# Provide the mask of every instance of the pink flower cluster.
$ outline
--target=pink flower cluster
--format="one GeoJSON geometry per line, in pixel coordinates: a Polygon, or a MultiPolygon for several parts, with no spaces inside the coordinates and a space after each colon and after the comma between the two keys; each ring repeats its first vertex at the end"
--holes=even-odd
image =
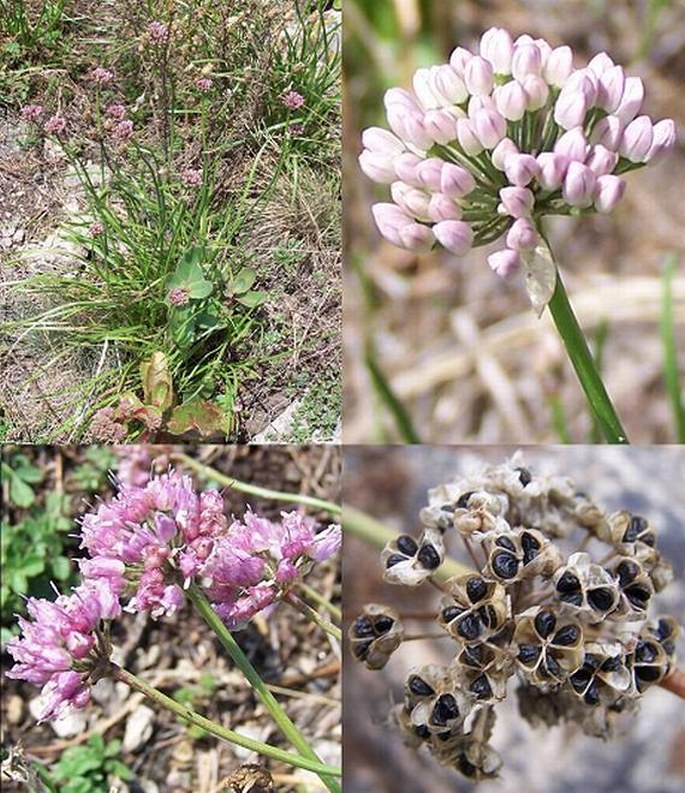
{"type": "Polygon", "coordinates": [[[46,134],[57,135],[63,132],[66,128],[67,123],[64,117],[57,115],[53,115],[44,123],[43,129],[46,134]]]}
{"type": "Polygon", "coordinates": [[[38,121],[44,110],[43,106],[39,104],[29,104],[21,108],[21,118],[25,121],[34,123],[38,121]]]}
{"type": "Polygon", "coordinates": [[[285,106],[290,109],[298,109],[305,105],[305,99],[299,92],[292,90],[283,95],[282,101],[285,106]]]}
{"type": "Polygon", "coordinates": [[[202,185],[202,172],[193,168],[186,168],[178,175],[181,181],[186,187],[197,188],[202,185]]]}
{"type": "Polygon", "coordinates": [[[605,52],[594,56],[585,68],[574,69],[572,50],[567,46],[552,48],[545,40],[523,35],[514,40],[505,29],[492,28],[482,35],[477,54],[457,46],[447,63],[417,70],[413,78],[413,93],[397,87],[387,90],[384,100],[390,132],[375,126],[364,131],[360,167],[375,182],[390,185],[392,202],[376,204],[372,211],[381,235],[395,245],[419,251],[437,243],[461,257],[474,246],[490,243],[506,234],[506,248],[488,257],[492,270],[503,276],[515,271],[525,253],[539,243],[538,223],[545,214],[610,213],[622,196],[626,185],[620,174],[642,166],[674,146],[676,136],[674,122],[668,118],[655,124],[641,110],[645,90],[640,78],[627,75],[605,52]]]}
{"type": "Polygon", "coordinates": [[[213,86],[213,82],[211,78],[205,77],[197,77],[194,83],[196,88],[202,93],[207,93],[211,90],[213,86]]]}
{"type": "Polygon", "coordinates": [[[82,707],[89,700],[89,683],[106,648],[97,646],[99,622],[116,618],[121,610],[150,613],[154,617],[179,611],[185,601],[184,588],[194,581],[203,587],[216,612],[232,628],[239,627],[260,611],[275,607],[293,582],[307,573],[315,563],[326,560],[341,547],[341,528],[333,525],[317,534],[314,522],[296,512],[282,514],[282,523],[273,523],[248,511],[243,522],[234,520],[229,527],[222,495],[214,489],[196,493],[190,477],[173,471],[149,479],[143,486],[121,484],[118,495],[82,518],[81,545],[90,555],[78,561],[84,583],[68,596],[59,596],[55,602],[29,599],[28,610],[33,622],[20,618],[23,637],[11,640],[7,648],[17,663],[8,675],[42,685],[48,700],[40,719],[60,716],[69,706],[82,707]]]}
{"type": "Polygon", "coordinates": [[[162,46],[169,40],[169,29],[164,23],[157,21],[152,21],[147,27],[147,31],[150,43],[155,46],[162,46]]]}
{"type": "Polygon", "coordinates": [[[23,636],[10,639],[6,648],[16,663],[7,673],[8,677],[25,680],[42,687],[44,702],[38,721],[56,718],[62,715],[71,707],[83,708],[90,698],[90,686],[86,679],[97,663],[97,648],[98,638],[95,633],[101,622],[115,619],[121,612],[119,599],[103,579],[88,581],[74,590],[70,595],[61,595],[53,602],[43,599],[28,598],[27,609],[32,621],[18,617],[23,636]]]}
{"type": "Polygon", "coordinates": [[[168,300],[171,306],[182,307],[188,304],[190,297],[190,288],[187,286],[179,286],[170,290],[168,294],[168,300]]]}
{"type": "Polygon", "coordinates": [[[113,72],[102,67],[95,67],[90,73],[89,78],[94,83],[101,86],[108,85],[113,80],[114,76],[113,72]]]}
{"type": "Polygon", "coordinates": [[[256,614],[277,604],[284,590],[294,581],[302,577],[314,564],[332,556],[340,547],[341,535],[340,526],[331,526],[317,534],[314,522],[296,512],[282,513],[282,523],[274,523],[249,511],[244,515],[244,522],[234,521],[226,533],[215,541],[212,551],[201,568],[202,581],[222,620],[231,628],[241,627],[256,614]]]}

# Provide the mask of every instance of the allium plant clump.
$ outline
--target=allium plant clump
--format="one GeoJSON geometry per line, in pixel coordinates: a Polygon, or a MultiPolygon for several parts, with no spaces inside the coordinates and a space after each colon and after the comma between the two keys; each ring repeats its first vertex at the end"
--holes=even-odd
{"type": "Polygon", "coordinates": [[[458,257],[465,256],[471,248],[504,239],[504,247],[489,256],[488,263],[496,274],[507,277],[530,259],[541,244],[541,220],[548,215],[573,215],[611,212],[625,192],[624,174],[651,162],[675,145],[675,123],[669,118],[654,124],[641,110],[645,91],[641,78],[629,75],[604,52],[598,54],[583,68],[574,68],[572,50],[567,46],[553,47],[544,40],[523,35],[514,40],[505,29],[493,28],[483,34],[476,54],[457,46],[447,63],[417,70],[413,77],[413,91],[391,87],[384,96],[389,131],[375,126],[364,131],[360,167],[372,181],[390,186],[392,201],[373,205],[373,215],[381,235],[395,245],[419,251],[439,244],[458,257]]]}
{"type": "Polygon", "coordinates": [[[62,595],[55,601],[29,599],[27,609],[33,621],[19,618],[23,635],[8,642],[8,651],[17,662],[8,675],[42,685],[46,702],[39,719],[50,719],[64,713],[69,706],[84,707],[90,696],[90,683],[106,672],[109,655],[108,623],[122,612],[147,612],[154,618],[175,613],[185,604],[187,588],[193,583],[201,588],[222,620],[231,629],[241,628],[255,615],[273,610],[298,580],[338,551],[341,541],[340,526],[331,526],[317,533],[315,522],[297,512],[282,513],[282,522],[272,522],[248,510],[242,520],[227,518],[223,498],[218,490],[195,491],[190,477],[172,471],[151,478],[144,486],[121,484],[118,495],[84,516],[81,527],[81,547],[89,554],[78,562],[84,583],[68,595],[62,595]]]}
{"type": "MultiPolygon", "coordinates": [[[[413,588],[428,580],[443,592],[434,620],[455,644],[449,665],[431,664],[411,669],[406,678],[403,703],[395,707],[393,716],[409,746],[424,746],[442,763],[475,780],[496,776],[503,761],[489,743],[498,705],[515,683],[520,714],[533,724],[574,723],[590,736],[610,737],[620,714],[636,712],[641,696],[673,669],[678,625],[672,617],[649,615],[651,599],[671,581],[672,569],[656,549],[656,530],[646,518],[623,511],[607,514],[563,477],[536,477],[515,458],[508,463],[486,469],[482,475],[445,484],[430,490],[428,506],[420,512],[421,536],[400,535],[382,550],[385,581],[413,588]],[[476,567],[473,571],[444,580],[436,575],[445,558],[445,538],[455,534],[463,541],[476,567]]],[[[370,669],[381,669],[406,637],[401,615],[389,606],[369,603],[348,631],[353,655],[370,669]]]]}

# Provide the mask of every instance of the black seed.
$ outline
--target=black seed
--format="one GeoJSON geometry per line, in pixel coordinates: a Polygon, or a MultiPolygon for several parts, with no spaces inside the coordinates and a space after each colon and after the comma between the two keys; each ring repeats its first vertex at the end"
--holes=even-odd
{"type": "Polygon", "coordinates": [[[505,548],[515,554],[516,550],[515,545],[511,539],[507,537],[500,537],[495,540],[495,544],[500,547],[505,548]]]}
{"type": "Polygon", "coordinates": [[[453,514],[455,510],[455,505],[451,504],[445,504],[440,507],[441,512],[442,511],[451,514],[453,514]]]}
{"type": "Polygon", "coordinates": [[[457,758],[456,766],[459,772],[467,778],[475,778],[478,774],[478,769],[467,758],[463,753],[457,758]]]}
{"type": "Polygon", "coordinates": [[[529,563],[538,556],[541,546],[539,541],[531,534],[524,532],[521,537],[521,541],[524,557],[524,565],[529,563]]]}
{"type": "Polygon", "coordinates": [[[493,694],[491,686],[486,675],[479,675],[471,684],[469,688],[470,692],[475,695],[477,699],[487,699],[491,698],[493,694]]]}
{"type": "Polygon", "coordinates": [[[635,674],[641,681],[650,683],[658,680],[662,674],[662,668],[659,666],[644,666],[635,668],[635,674]]]}
{"type": "Polygon", "coordinates": [[[468,666],[479,668],[483,662],[483,649],[482,645],[466,646],[460,655],[461,663],[468,666]]]}
{"type": "Polygon", "coordinates": [[[649,532],[643,535],[640,539],[644,544],[650,547],[654,547],[656,543],[656,538],[653,532],[649,532]]]}
{"type": "Polygon", "coordinates": [[[614,594],[611,589],[604,587],[600,587],[588,591],[588,601],[592,608],[598,611],[607,611],[613,607],[614,603],[614,594]]]}
{"type": "Polygon", "coordinates": [[[386,563],[386,570],[406,560],[406,556],[399,554],[392,554],[387,558],[386,563]]]}
{"type": "Polygon", "coordinates": [[[413,675],[409,680],[408,685],[409,690],[415,695],[425,697],[433,695],[435,693],[433,688],[425,682],[422,678],[417,675],[413,675]]]}
{"type": "Polygon", "coordinates": [[[602,662],[602,657],[594,653],[586,653],[583,666],[587,669],[591,671],[596,670],[600,666],[602,662]]]}
{"type": "Polygon", "coordinates": [[[655,645],[650,642],[639,641],[635,649],[635,661],[640,664],[651,663],[658,657],[658,651],[655,645]]]}
{"type": "Polygon", "coordinates": [[[532,481],[532,475],[526,468],[520,467],[515,468],[519,475],[519,481],[524,487],[532,481]]]}
{"type": "Polygon", "coordinates": [[[479,608],[477,612],[482,622],[487,628],[492,629],[497,627],[498,618],[496,610],[492,605],[488,604],[479,608]]]}
{"type": "Polygon", "coordinates": [[[444,743],[453,737],[451,730],[447,730],[437,734],[437,739],[444,743]]]}
{"type": "Polygon", "coordinates": [[[375,619],[375,629],[377,634],[381,635],[387,633],[393,626],[395,622],[393,618],[383,615],[380,616],[375,619]]]}
{"type": "Polygon", "coordinates": [[[617,568],[617,572],[619,580],[619,584],[622,588],[633,581],[639,574],[639,566],[634,562],[628,560],[620,563],[617,568]]]}
{"type": "Polygon", "coordinates": [[[675,653],[675,645],[673,641],[669,640],[662,640],[661,645],[665,652],[669,656],[673,656],[675,653]]]}
{"type": "Polygon", "coordinates": [[[529,644],[523,644],[519,646],[518,660],[525,665],[533,664],[538,658],[541,652],[541,647],[529,644]]]}
{"type": "Polygon", "coordinates": [[[570,646],[576,644],[580,636],[580,631],[578,627],[574,625],[565,625],[555,635],[552,640],[552,643],[559,646],[570,646]]]}
{"type": "Polygon", "coordinates": [[[397,549],[410,558],[417,554],[418,545],[412,537],[408,535],[400,535],[396,541],[397,549]]]}
{"type": "Polygon", "coordinates": [[[622,660],[620,656],[612,657],[607,659],[603,662],[601,666],[601,670],[605,672],[613,672],[617,671],[621,668],[622,664],[622,660]]]}
{"type": "Polygon", "coordinates": [[[509,579],[516,577],[519,567],[519,563],[516,557],[505,551],[494,553],[491,561],[491,565],[494,573],[500,578],[509,579]]]}
{"type": "Polygon", "coordinates": [[[631,517],[629,524],[623,536],[623,542],[633,542],[637,540],[638,536],[648,528],[648,521],[643,517],[635,515],[631,517]]]}
{"type": "Polygon", "coordinates": [[[448,606],[442,610],[442,618],[445,623],[449,623],[451,622],[464,612],[464,609],[454,606],[448,606]]]}
{"type": "Polygon", "coordinates": [[[548,654],[545,659],[544,663],[546,670],[550,676],[557,678],[561,677],[563,673],[562,669],[558,662],[552,655],[548,654]]]}
{"type": "Polygon", "coordinates": [[[352,631],[355,637],[373,636],[375,633],[372,621],[366,615],[360,615],[355,619],[352,627],[352,631]]]}
{"type": "Polygon", "coordinates": [[[593,671],[584,666],[572,674],[569,678],[570,683],[576,692],[580,693],[583,692],[593,676],[593,671]]]}
{"type": "Polygon", "coordinates": [[[480,635],[482,627],[479,617],[475,614],[471,613],[466,615],[459,623],[457,629],[457,633],[465,639],[469,641],[476,639],[480,635]]]}
{"type": "Polygon", "coordinates": [[[486,583],[482,578],[476,577],[472,577],[467,581],[466,588],[467,595],[472,603],[475,603],[483,598],[487,593],[488,588],[486,583]]]}
{"type": "Polygon", "coordinates": [[[572,593],[577,592],[580,588],[580,581],[574,574],[566,570],[560,578],[556,585],[556,590],[560,593],[572,593]]]}
{"type": "Polygon", "coordinates": [[[548,638],[552,633],[556,626],[556,618],[552,612],[545,610],[543,610],[536,615],[534,622],[535,628],[540,637],[544,639],[548,638]]]}
{"type": "Polygon", "coordinates": [[[634,586],[625,591],[625,595],[634,607],[639,610],[645,610],[651,595],[649,591],[638,586],[634,586]]]}
{"type": "Polygon", "coordinates": [[[589,705],[593,706],[599,704],[599,687],[597,681],[593,680],[585,693],[584,697],[584,701],[589,705]]]}
{"type": "Polygon", "coordinates": [[[416,725],[414,729],[415,734],[422,739],[427,739],[430,735],[430,731],[426,725],[416,725]]]}
{"type": "Polygon", "coordinates": [[[463,509],[467,508],[469,499],[476,491],[467,491],[460,496],[456,503],[456,508],[463,508],[463,509]]]}
{"type": "Polygon", "coordinates": [[[441,563],[441,559],[440,556],[432,544],[425,544],[419,550],[417,558],[423,567],[429,570],[433,570],[439,567],[441,563]]]}
{"type": "Polygon", "coordinates": [[[663,639],[671,636],[673,632],[673,627],[671,623],[664,619],[659,619],[657,625],[655,633],[658,638],[663,640],[663,639]]]}
{"type": "Polygon", "coordinates": [[[445,726],[448,721],[459,718],[459,710],[454,696],[450,694],[443,694],[438,698],[435,706],[432,712],[431,721],[438,726],[445,726]]]}
{"type": "Polygon", "coordinates": [[[359,660],[364,661],[368,654],[369,649],[373,641],[365,641],[358,643],[352,643],[352,652],[355,657],[359,660]]]}
{"type": "Polygon", "coordinates": [[[583,600],[582,593],[576,592],[577,593],[572,593],[560,595],[560,600],[565,603],[576,606],[581,607],[583,600]]]}

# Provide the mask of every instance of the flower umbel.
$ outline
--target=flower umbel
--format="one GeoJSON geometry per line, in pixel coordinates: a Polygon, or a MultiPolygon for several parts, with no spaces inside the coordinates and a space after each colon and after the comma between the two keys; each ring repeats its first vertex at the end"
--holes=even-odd
{"type": "Polygon", "coordinates": [[[82,709],[90,699],[90,685],[95,679],[102,664],[108,660],[107,643],[101,630],[101,623],[110,621],[120,614],[119,599],[109,586],[106,578],[95,581],[88,581],[68,595],[59,596],[54,602],[42,599],[28,598],[27,607],[31,620],[18,617],[23,636],[10,639],[7,649],[17,663],[7,673],[9,678],[22,679],[41,686],[45,702],[39,716],[39,721],[57,718],[73,707],[82,709]]]}
{"type": "Polygon", "coordinates": [[[381,235],[394,244],[413,250],[424,250],[438,243],[457,256],[464,256],[471,248],[504,238],[505,247],[488,257],[494,272],[505,277],[515,271],[540,242],[540,223],[544,216],[611,212],[626,190],[622,175],[657,158],[675,144],[675,124],[670,118],[654,123],[640,112],[645,91],[641,79],[627,75],[606,53],[597,54],[584,68],[573,68],[573,51],[567,46],[552,48],[545,40],[523,35],[514,40],[505,29],[493,28],[482,35],[477,54],[458,46],[447,63],[417,70],[413,78],[413,91],[391,87],[383,99],[391,132],[374,126],[364,131],[360,167],[375,182],[390,185],[392,202],[376,204],[372,212],[381,235]]]}

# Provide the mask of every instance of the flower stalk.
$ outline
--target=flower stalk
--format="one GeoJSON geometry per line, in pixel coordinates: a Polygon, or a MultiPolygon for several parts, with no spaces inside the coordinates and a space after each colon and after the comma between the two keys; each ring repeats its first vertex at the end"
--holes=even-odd
{"type": "MultiPolygon", "coordinates": [[[[320,764],[321,762],[305,738],[292,722],[259,675],[231,633],[218,616],[200,588],[194,583],[188,588],[188,597],[204,620],[214,632],[237,666],[243,674],[282,732],[303,757],[320,764]]],[[[331,793],[339,793],[340,788],[332,775],[319,773],[322,781],[331,793]]]]}
{"type": "Polygon", "coordinates": [[[561,275],[557,269],[554,292],[548,304],[549,310],[586,397],[590,408],[599,428],[607,441],[613,444],[629,444],[628,438],[604,385],[596,364],[569,300],[561,275]]]}
{"type": "Polygon", "coordinates": [[[154,702],[176,714],[183,720],[210,733],[221,740],[232,743],[278,761],[313,772],[321,776],[341,776],[341,770],[317,761],[290,753],[271,745],[242,735],[201,715],[171,698],[127,670],[112,663],[110,669],[113,679],[124,683],[133,689],[143,694],[154,702]]]}

